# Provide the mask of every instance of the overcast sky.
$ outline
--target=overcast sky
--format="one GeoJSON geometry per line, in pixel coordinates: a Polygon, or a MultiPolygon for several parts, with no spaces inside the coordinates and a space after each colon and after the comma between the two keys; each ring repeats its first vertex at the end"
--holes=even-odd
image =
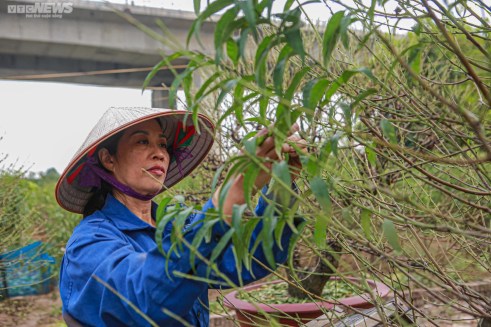
{"type": "Polygon", "coordinates": [[[73,84],[38,82],[20,82],[0,81],[0,98],[2,102],[0,118],[0,147],[0,153],[8,155],[8,160],[2,163],[0,167],[16,162],[17,169],[21,166],[34,172],[44,171],[52,166],[61,172],[105,110],[112,106],[151,106],[150,93],[146,92],[142,95],[140,90],[77,85],[73,84]]]}

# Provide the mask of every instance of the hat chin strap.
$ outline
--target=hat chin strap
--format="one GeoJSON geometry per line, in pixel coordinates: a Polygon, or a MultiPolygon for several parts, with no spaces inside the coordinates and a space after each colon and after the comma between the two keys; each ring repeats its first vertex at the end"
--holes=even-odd
{"type": "Polygon", "coordinates": [[[90,156],[85,163],[85,166],[80,173],[78,185],[85,187],[94,187],[101,188],[101,180],[103,180],[112,186],[119,191],[134,198],[141,200],[146,201],[153,199],[158,193],[158,192],[152,195],[144,195],[137,192],[130,187],[119,182],[114,176],[98,165],[97,159],[93,156],[90,156]]]}

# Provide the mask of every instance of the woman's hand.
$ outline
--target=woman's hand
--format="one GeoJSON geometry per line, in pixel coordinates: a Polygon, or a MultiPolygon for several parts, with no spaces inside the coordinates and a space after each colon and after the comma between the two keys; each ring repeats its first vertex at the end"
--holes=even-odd
{"type": "MultiPolygon", "coordinates": [[[[298,135],[294,134],[299,130],[299,126],[295,123],[292,127],[284,144],[282,145],[280,153],[275,152],[274,136],[268,136],[269,129],[263,129],[256,134],[256,139],[260,140],[263,138],[265,139],[257,145],[256,152],[256,157],[265,159],[264,164],[267,170],[261,169],[256,178],[255,183],[255,191],[262,189],[271,179],[271,170],[274,163],[285,159],[285,156],[288,155],[288,163],[291,169],[292,181],[298,176],[302,168],[299,154],[307,152],[307,142],[298,135]]],[[[224,202],[223,207],[223,211],[226,217],[231,217],[233,206],[236,204],[240,205],[246,202],[245,199],[243,183],[243,175],[239,174],[233,178],[232,183],[224,202]]],[[[215,207],[218,207],[218,202],[220,191],[219,187],[215,193],[212,200],[215,207]]]]}
{"type": "MultiPolygon", "coordinates": [[[[264,186],[269,183],[271,176],[271,170],[274,163],[285,159],[285,156],[288,155],[288,163],[291,169],[292,181],[297,178],[302,168],[299,151],[301,153],[305,153],[307,148],[307,142],[298,135],[294,134],[299,131],[299,126],[295,123],[292,127],[284,144],[282,145],[280,155],[276,151],[273,136],[266,137],[262,143],[256,148],[256,156],[259,158],[264,158],[269,160],[264,164],[268,169],[268,171],[261,170],[255,182],[256,190],[260,190],[264,186]]],[[[263,129],[255,136],[259,138],[269,134],[269,129],[263,129]]]]}

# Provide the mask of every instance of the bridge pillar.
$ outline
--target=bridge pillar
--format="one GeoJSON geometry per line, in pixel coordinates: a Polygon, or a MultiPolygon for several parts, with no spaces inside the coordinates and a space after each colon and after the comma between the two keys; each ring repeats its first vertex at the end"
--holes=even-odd
{"type": "Polygon", "coordinates": [[[168,98],[169,96],[169,91],[167,90],[153,90],[151,96],[151,104],[153,108],[169,108],[168,98]]]}

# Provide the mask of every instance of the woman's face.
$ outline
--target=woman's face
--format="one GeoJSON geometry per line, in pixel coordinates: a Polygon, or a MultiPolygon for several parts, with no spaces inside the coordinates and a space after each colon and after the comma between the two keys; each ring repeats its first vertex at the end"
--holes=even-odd
{"type": "Polygon", "coordinates": [[[101,160],[104,166],[113,173],[116,179],[142,195],[155,194],[160,191],[166,176],[170,160],[170,156],[167,150],[167,141],[163,134],[160,126],[156,120],[149,120],[128,128],[119,139],[116,154],[112,155],[106,151],[102,156],[101,160]]]}

